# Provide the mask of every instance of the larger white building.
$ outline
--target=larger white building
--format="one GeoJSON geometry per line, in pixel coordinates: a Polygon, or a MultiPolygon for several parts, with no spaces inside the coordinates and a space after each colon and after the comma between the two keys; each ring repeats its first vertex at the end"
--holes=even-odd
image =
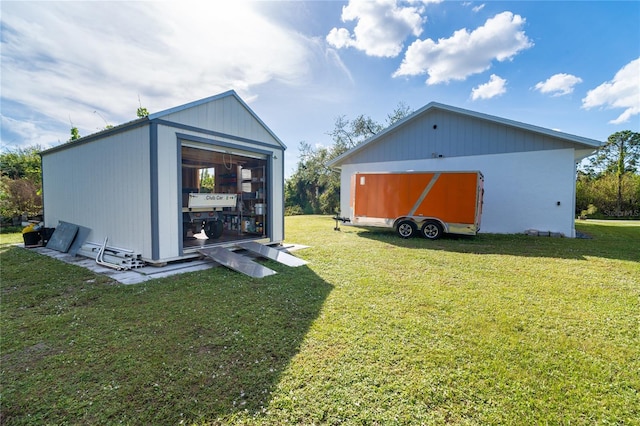
{"type": "Polygon", "coordinates": [[[594,153],[602,142],[434,102],[427,105],[330,162],[329,166],[341,169],[341,216],[350,217],[351,181],[353,174],[360,172],[441,171],[479,170],[484,174],[485,187],[481,232],[492,233],[521,233],[531,229],[546,232],[560,233],[568,237],[574,237],[576,166],[583,159],[594,153]]]}

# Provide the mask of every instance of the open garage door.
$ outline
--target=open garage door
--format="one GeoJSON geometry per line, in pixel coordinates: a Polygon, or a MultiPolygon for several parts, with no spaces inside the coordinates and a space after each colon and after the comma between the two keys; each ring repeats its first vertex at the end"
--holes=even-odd
{"type": "Polygon", "coordinates": [[[183,143],[181,147],[182,164],[181,168],[182,188],[182,236],[184,249],[199,248],[208,245],[244,240],[265,238],[269,236],[267,202],[269,190],[267,183],[267,157],[261,154],[239,151],[213,145],[204,147],[183,143]]]}

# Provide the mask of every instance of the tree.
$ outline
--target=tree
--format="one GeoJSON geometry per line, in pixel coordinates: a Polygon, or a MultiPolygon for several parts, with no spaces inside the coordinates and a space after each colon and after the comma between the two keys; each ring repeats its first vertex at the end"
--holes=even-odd
{"type": "Polygon", "coordinates": [[[77,140],[81,138],[79,131],[77,127],[73,126],[70,131],[71,137],[69,140],[69,142],[77,140]]]}
{"type": "Polygon", "coordinates": [[[400,102],[394,111],[387,116],[387,122],[389,126],[390,126],[410,115],[412,112],[411,108],[403,102],[400,102]]]}
{"type": "Polygon", "coordinates": [[[32,215],[39,213],[42,209],[41,188],[41,158],[39,154],[42,148],[36,145],[25,148],[19,148],[0,154],[0,169],[1,173],[0,188],[0,216],[7,217],[19,216],[25,213],[32,215]]]}
{"type": "Polygon", "coordinates": [[[214,192],[215,186],[215,178],[214,174],[210,173],[209,169],[206,169],[206,168],[201,170],[200,175],[200,188],[208,190],[210,192],[214,192]]]}
{"type": "Polygon", "coordinates": [[[4,153],[0,154],[0,174],[10,179],[15,180],[25,178],[33,182],[36,186],[40,186],[41,182],[41,158],[39,153],[43,148],[39,144],[24,148],[19,148],[12,150],[8,150],[4,153]]]}
{"type": "MultiPolygon", "coordinates": [[[[285,183],[285,207],[288,214],[309,214],[316,213],[329,214],[338,212],[340,200],[340,173],[326,166],[328,162],[383,130],[385,126],[364,115],[360,115],[351,121],[344,116],[340,116],[336,119],[333,130],[328,133],[333,139],[333,145],[329,147],[315,147],[305,142],[300,143],[300,158],[295,172],[285,183]]],[[[404,104],[400,104],[387,118],[386,123],[388,127],[411,113],[410,109],[404,104]]]]}
{"type": "Polygon", "coordinates": [[[299,149],[301,154],[297,169],[293,176],[285,184],[285,207],[291,211],[308,214],[317,213],[333,213],[338,206],[340,200],[336,198],[336,183],[338,179],[336,172],[327,167],[326,163],[333,157],[330,149],[325,147],[313,148],[309,143],[301,142],[299,149]]]}
{"type": "Polygon", "coordinates": [[[602,146],[591,160],[588,171],[596,175],[606,175],[611,174],[616,176],[617,180],[617,201],[616,208],[618,212],[621,212],[623,207],[623,184],[625,174],[635,174],[640,173],[640,133],[625,130],[610,135],[606,143],[602,146]]]}
{"type": "Polygon", "coordinates": [[[142,107],[140,97],[138,94],[139,106],[139,107],[137,110],[137,117],[140,118],[148,117],[149,113],[147,109],[148,108],[142,107]]]}
{"type": "Polygon", "coordinates": [[[22,215],[22,214],[33,215],[39,214],[42,209],[42,200],[39,189],[31,180],[25,178],[11,179],[3,176],[0,180],[0,215],[5,218],[9,218],[22,215]]]}
{"type": "Polygon", "coordinates": [[[148,110],[145,108],[141,106],[137,109],[137,117],[139,118],[143,118],[148,116],[149,114],[148,110]]]}

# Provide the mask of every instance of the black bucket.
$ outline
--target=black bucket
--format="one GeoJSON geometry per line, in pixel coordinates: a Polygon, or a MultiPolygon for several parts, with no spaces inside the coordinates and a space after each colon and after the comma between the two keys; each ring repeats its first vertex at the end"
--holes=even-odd
{"type": "Polygon", "coordinates": [[[41,235],[39,231],[34,231],[36,232],[28,232],[23,234],[24,245],[27,246],[34,246],[39,245],[41,239],[41,235]]]}
{"type": "Polygon", "coordinates": [[[43,245],[46,245],[51,238],[55,230],[55,228],[43,228],[41,232],[42,237],[43,245]]]}

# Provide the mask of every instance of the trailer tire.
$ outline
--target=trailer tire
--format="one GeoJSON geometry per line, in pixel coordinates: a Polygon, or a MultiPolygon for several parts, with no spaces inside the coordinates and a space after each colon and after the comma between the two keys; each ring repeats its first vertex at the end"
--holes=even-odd
{"type": "Polygon", "coordinates": [[[435,240],[440,238],[444,232],[442,225],[439,222],[432,220],[425,222],[421,229],[422,234],[425,239],[435,240]]]}
{"type": "Polygon", "coordinates": [[[398,223],[396,229],[397,232],[400,237],[406,239],[413,237],[415,234],[417,229],[415,223],[410,220],[403,220],[398,223]]]}

